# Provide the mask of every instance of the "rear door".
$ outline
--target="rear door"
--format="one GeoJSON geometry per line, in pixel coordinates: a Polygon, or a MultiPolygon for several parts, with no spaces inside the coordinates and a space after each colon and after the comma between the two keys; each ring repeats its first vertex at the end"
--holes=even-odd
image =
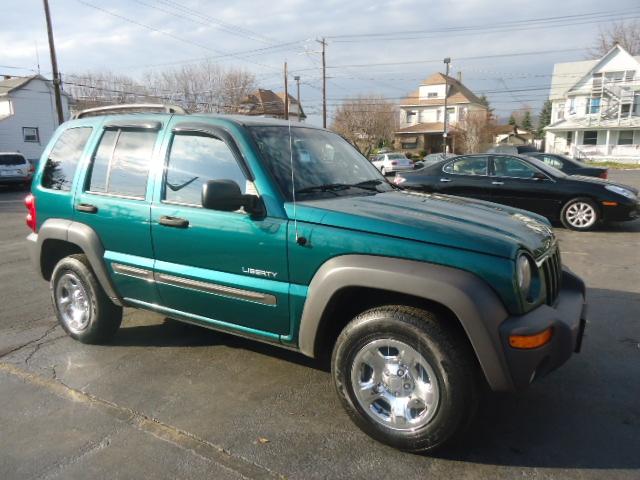
{"type": "Polygon", "coordinates": [[[492,187],[491,194],[494,202],[531,211],[549,217],[557,216],[557,212],[562,200],[562,193],[558,189],[555,181],[539,169],[519,158],[505,155],[492,155],[491,160],[491,183],[492,187]],[[544,178],[535,178],[539,176],[544,178]]]}
{"type": "Polygon", "coordinates": [[[105,250],[105,260],[112,273],[112,278],[118,291],[123,297],[157,304],[157,294],[153,279],[153,255],[150,232],[150,215],[151,187],[148,180],[155,149],[160,146],[159,133],[162,125],[160,121],[128,121],[105,123],[99,140],[93,152],[82,187],[74,202],[75,212],[74,219],[93,228],[98,234],[105,250]]]}
{"type": "Polygon", "coordinates": [[[234,138],[223,128],[213,124],[188,122],[176,118],[163,148],[165,161],[164,173],[158,179],[151,213],[151,226],[155,256],[155,274],[162,305],[169,309],[197,322],[274,338],[289,333],[288,269],[286,245],[287,219],[271,217],[268,212],[264,218],[255,218],[243,211],[228,212],[202,208],[201,198],[202,186],[208,180],[230,179],[238,183],[243,193],[258,194],[252,176],[234,138]]]}
{"type": "Polygon", "coordinates": [[[489,155],[470,155],[468,156],[459,156],[444,165],[439,179],[434,186],[434,191],[447,194],[462,196],[484,200],[490,200],[490,186],[491,180],[488,174],[488,169],[489,155]]]}

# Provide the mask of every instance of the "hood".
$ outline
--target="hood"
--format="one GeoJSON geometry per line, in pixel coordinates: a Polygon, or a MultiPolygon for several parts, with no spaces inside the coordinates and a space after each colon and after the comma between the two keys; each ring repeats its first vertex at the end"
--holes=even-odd
{"type": "Polygon", "coordinates": [[[587,182],[594,184],[599,184],[604,186],[609,185],[614,185],[631,191],[638,195],[639,192],[637,188],[628,185],[594,177],[583,176],[577,175],[573,175],[566,177],[566,180],[571,181],[587,182]]]}
{"type": "MultiPolygon", "coordinates": [[[[529,250],[537,257],[549,248],[554,241],[554,236],[547,220],[535,214],[484,201],[443,195],[393,191],[374,195],[349,196],[298,202],[297,207],[297,219],[301,221],[397,237],[469,250],[513,259],[517,250],[524,247],[529,250]]],[[[287,204],[287,211],[291,216],[293,205],[287,204]]]]}

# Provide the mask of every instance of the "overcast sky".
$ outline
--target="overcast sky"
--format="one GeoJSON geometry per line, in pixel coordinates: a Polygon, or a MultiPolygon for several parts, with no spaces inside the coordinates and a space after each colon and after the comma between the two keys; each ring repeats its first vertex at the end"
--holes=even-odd
{"type": "MultiPolygon", "coordinates": [[[[640,10],[637,0],[613,0],[605,3],[594,0],[465,0],[434,1],[430,0],[275,0],[268,2],[261,0],[50,0],[59,67],[63,74],[102,70],[138,76],[146,70],[167,68],[206,57],[225,65],[243,67],[256,75],[259,87],[282,91],[282,63],[287,59],[291,76],[298,74],[302,77],[301,101],[313,123],[321,123],[321,74],[318,38],[327,37],[328,93],[330,111],[346,96],[375,93],[398,101],[415,89],[420,81],[436,71],[444,71],[443,57],[452,57],[452,76],[461,71],[464,83],[478,95],[485,92],[503,121],[511,111],[530,105],[536,114],[547,95],[554,63],[584,59],[599,30],[612,18],[638,18],[640,10]],[[344,35],[373,35],[345,38],[344,35]],[[561,15],[567,19],[548,20],[561,15]],[[599,15],[608,11],[610,18],[599,15]]],[[[41,73],[51,76],[42,0],[0,0],[0,74],[26,75],[37,69],[36,44],[39,52],[41,73]]]]}

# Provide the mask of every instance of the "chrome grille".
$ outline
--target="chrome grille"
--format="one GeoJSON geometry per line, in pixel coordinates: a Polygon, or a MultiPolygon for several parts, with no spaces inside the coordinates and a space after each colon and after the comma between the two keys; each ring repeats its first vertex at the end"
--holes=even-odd
{"type": "Polygon", "coordinates": [[[555,304],[561,287],[562,268],[559,249],[554,247],[553,251],[549,253],[543,258],[542,262],[539,266],[541,272],[544,280],[544,284],[546,292],[546,303],[551,306],[555,304]]]}

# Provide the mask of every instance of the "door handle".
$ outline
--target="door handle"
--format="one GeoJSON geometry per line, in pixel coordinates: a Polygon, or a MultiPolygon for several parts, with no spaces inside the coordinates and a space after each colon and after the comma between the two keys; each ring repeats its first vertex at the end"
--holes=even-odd
{"type": "Polygon", "coordinates": [[[159,224],[166,226],[178,228],[187,228],[189,225],[189,220],[177,217],[165,216],[161,216],[159,220],[159,224]]]}
{"type": "Polygon", "coordinates": [[[503,185],[504,183],[505,182],[497,181],[493,181],[492,184],[495,185],[503,185]]]}
{"type": "Polygon", "coordinates": [[[451,179],[445,178],[440,178],[440,182],[451,182],[451,179]]]}
{"type": "Polygon", "coordinates": [[[76,210],[81,212],[90,213],[94,214],[98,212],[98,208],[94,205],[83,203],[81,203],[76,206],[76,210]]]}

